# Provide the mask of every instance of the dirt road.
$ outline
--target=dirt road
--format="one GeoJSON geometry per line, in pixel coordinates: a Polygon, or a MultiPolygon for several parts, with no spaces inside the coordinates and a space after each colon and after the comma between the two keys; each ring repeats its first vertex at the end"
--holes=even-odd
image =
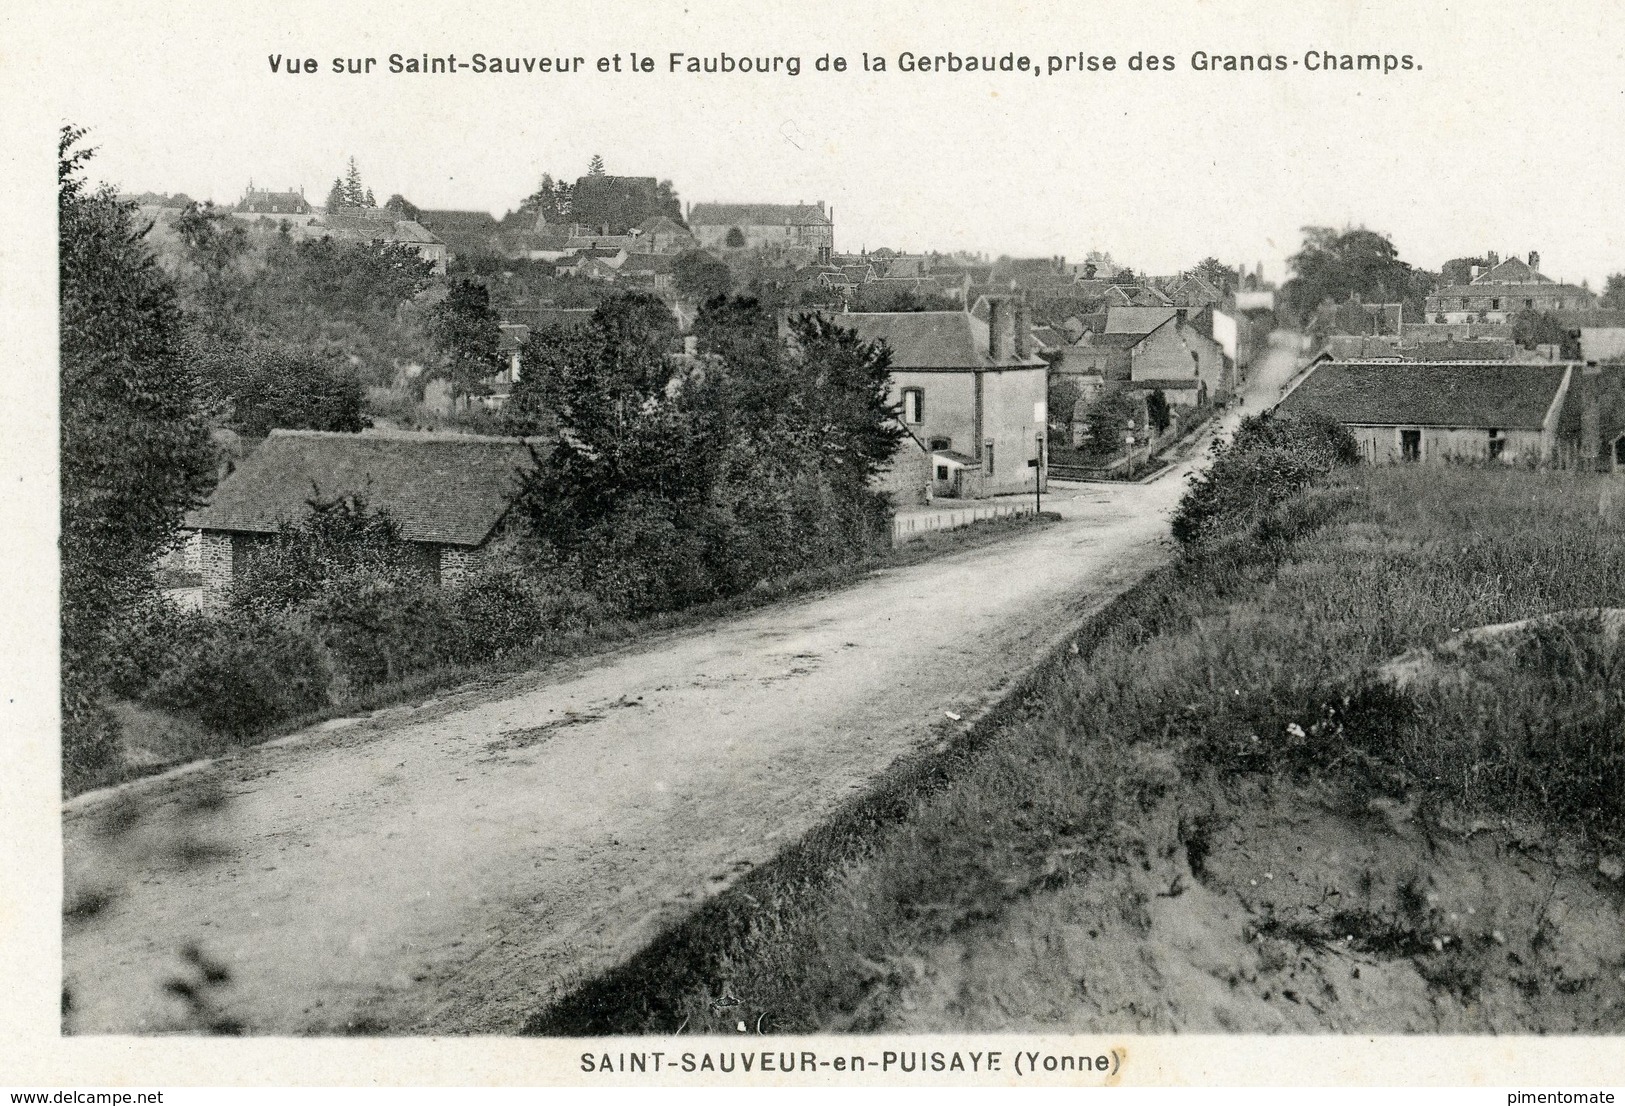
{"type": "MultiPolygon", "coordinates": [[[[998,698],[1042,646],[1166,556],[1166,520],[1184,485],[1177,470],[1148,485],[1057,489],[1044,499],[1065,521],[1006,542],[875,575],[849,588],[775,606],[583,662],[296,735],[182,774],[71,801],[64,816],[67,899],[106,904],[66,929],[63,959],[73,1033],[159,1032],[222,1017],[258,1034],[370,1032],[505,1033],[571,983],[620,961],[701,900],[798,837],[897,758],[998,698]],[[190,944],[231,976],[211,983],[181,952],[190,944]],[[193,1002],[164,987],[175,979],[191,982],[193,1002]]],[[[1255,378],[1259,394],[1291,367],[1283,348],[1255,378]]]]}

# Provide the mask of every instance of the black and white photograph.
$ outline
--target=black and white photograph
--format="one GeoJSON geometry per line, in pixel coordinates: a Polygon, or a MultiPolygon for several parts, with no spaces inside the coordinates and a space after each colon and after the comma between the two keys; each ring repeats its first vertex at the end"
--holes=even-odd
{"type": "Polygon", "coordinates": [[[138,5],[24,2],[0,17],[10,194],[0,257],[7,390],[9,759],[3,796],[14,899],[0,920],[19,1042],[6,1085],[1021,1085],[1360,1083],[1601,1088],[1625,1079],[1625,26],[1609,4],[1327,2],[670,4],[138,5]]]}

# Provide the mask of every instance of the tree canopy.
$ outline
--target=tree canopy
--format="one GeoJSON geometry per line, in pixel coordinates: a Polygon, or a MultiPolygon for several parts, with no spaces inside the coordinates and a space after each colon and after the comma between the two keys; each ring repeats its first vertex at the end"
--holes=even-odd
{"type": "Polygon", "coordinates": [[[93,150],[77,148],[85,132],[65,125],[59,136],[60,426],[60,482],[64,752],[69,770],[89,770],[110,753],[111,729],[95,703],[110,620],[150,590],[154,560],[174,543],[184,512],[199,501],[210,471],[212,455],[198,383],[180,348],[181,316],[171,282],[155,262],[134,219],[134,206],[117,202],[110,187],[90,188],[81,173],[93,150]]]}
{"type": "Polygon", "coordinates": [[[428,326],[429,333],[444,358],[436,375],[443,376],[450,382],[453,396],[459,398],[480,390],[483,381],[499,369],[500,326],[498,318],[491,306],[488,288],[478,281],[460,280],[451,284],[446,298],[431,311],[428,326]]]}
{"type": "Polygon", "coordinates": [[[703,250],[696,249],[683,252],[673,259],[673,282],[679,294],[690,301],[705,302],[715,297],[727,295],[732,287],[732,272],[727,264],[703,250]]]}
{"type": "Polygon", "coordinates": [[[1363,228],[1339,230],[1323,227],[1304,227],[1302,248],[1288,260],[1293,274],[1281,289],[1287,308],[1305,320],[1325,302],[1343,302],[1356,295],[1365,302],[1404,302],[1408,318],[1421,319],[1424,299],[1437,283],[1432,274],[1417,270],[1401,259],[1388,236],[1363,228]]]}

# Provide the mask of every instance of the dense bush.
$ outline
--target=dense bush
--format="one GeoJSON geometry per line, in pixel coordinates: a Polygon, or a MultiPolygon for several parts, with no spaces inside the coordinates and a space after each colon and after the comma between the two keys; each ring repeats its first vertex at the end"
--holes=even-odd
{"type": "Polygon", "coordinates": [[[860,560],[888,540],[888,503],[870,487],[873,475],[889,461],[901,434],[888,399],[890,353],[815,315],[793,318],[787,342],[775,315],[753,299],[716,299],[707,304],[694,325],[696,356],[672,355],[676,331],[665,305],[650,297],[628,296],[601,305],[588,328],[534,335],[526,352],[527,370],[504,413],[521,432],[546,424],[560,431],[516,499],[517,512],[565,585],[581,588],[608,606],[630,615],[672,610],[741,593],[776,575],[860,560]]]}
{"type": "Polygon", "coordinates": [[[288,617],[269,617],[256,620],[220,619],[193,626],[176,662],[160,674],[146,697],[155,704],[192,715],[212,729],[238,736],[327,704],[332,670],[322,644],[306,624],[288,617]]]}
{"type": "Polygon", "coordinates": [[[1204,472],[1194,475],[1172,521],[1173,536],[1186,548],[1198,547],[1223,535],[1249,530],[1262,521],[1270,510],[1317,478],[1339,466],[1357,463],[1360,459],[1357,443],[1344,427],[1319,413],[1285,414],[1268,412],[1245,419],[1231,440],[1214,445],[1212,465],[1204,472]]]}

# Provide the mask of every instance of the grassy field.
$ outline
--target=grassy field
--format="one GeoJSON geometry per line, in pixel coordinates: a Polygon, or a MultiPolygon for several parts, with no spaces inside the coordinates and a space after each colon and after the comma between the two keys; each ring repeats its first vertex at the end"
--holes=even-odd
{"type": "Polygon", "coordinates": [[[833,566],[772,581],[744,595],[676,612],[637,619],[609,618],[580,631],[549,638],[544,648],[503,658],[500,663],[476,666],[448,666],[418,673],[356,693],[333,706],[244,735],[217,732],[191,718],[123,699],[110,704],[122,731],[121,762],[97,773],[70,776],[63,791],[67,797],[266,741],[329,719],[363,713],[434,696],[465,685],[497,682],[559,662],[623,647],[660,634],[678,631],[777,601],[854,583],[872,571],[899,567],[1000,541],[1053,522],[1058,517],[1047,513],[1043,516],[1021,515],[981,521],[956,530],[929,531],[863,562],[833,566]]]}
{"type": "Polygon", "coordinates": [[[988,1029],[1038,1022],[1072,1028],[1579,1030],[1625,1030],[1625,874],[1625,653],[1584,621],[1534,635],[1503,654],[1467,649],[1475,674],[1401,689],[1372,675],[1380,663],[1477,627],[1566,610],[1625,607],[1625,483],[1609,477],[1464,467],[1346,468],[1279,506],[1263,527],[1220,542],[1150,577],[1089,626],[1000,724],[932,763],[907,763],[825,829],[735,886],[637,958],[533,1018],[534,1033],[734,1032],[739,1025],[784,1032],[935,1028],[988,1029]],[[1214,964],[1145,964],[1185,946],[1208,948],[1214,964]]]}

